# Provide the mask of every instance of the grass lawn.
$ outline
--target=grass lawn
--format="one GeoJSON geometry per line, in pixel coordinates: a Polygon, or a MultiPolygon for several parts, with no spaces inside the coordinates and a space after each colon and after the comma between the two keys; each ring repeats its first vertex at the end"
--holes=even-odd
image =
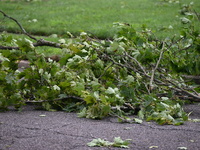
{"type": "MultiPolygon", "coordinates": [[[[18,0],[12,1],[8,0],[0,1],[0,9],[9,15],[17,19],[24,27],[28,32],[32,34],[43,35],[47,35],[54,34],[65,35],[68,31],[74,34],[78,34],[82,31],[89,32],[98,37],[103,38],[108,38],[113,36],[115,32],[115,28],[112,28],[114,22],[119,22],[128,23],[132,25],[137,29],[141,28],[142,24],[146,24],[148,28],[152,29],[157,34],[163,37],[172,35],[178,32],[181,25],[180,20],[180,15],[179,11],[182,4],[188,4],[192,1],[188,0],[178,0],[170,3],[169,0],[42,0],[34,1],[18,0]],[[165,28],[164,32],[160,30],[165,28]],[[167,27],[172,27],[170,29],[167,27]]],[[[16,24],[0,15],[0,31],[20,32],[19,28],[16,24]]],[[[200,7],[200,0],[193,0],[194,4],[194,8],[198,11],[200,7]]]]}

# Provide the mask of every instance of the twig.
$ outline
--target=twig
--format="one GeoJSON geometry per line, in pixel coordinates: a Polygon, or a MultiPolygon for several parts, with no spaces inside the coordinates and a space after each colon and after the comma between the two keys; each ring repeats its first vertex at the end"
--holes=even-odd
{"type": "Polygon", "coordinates": [[[200,80],[200,76],[190,75],[180,75],[185,78],[190,79],[200,80]]]}
{"type": "MultiPolygon", "coordinates": [[[[23,33],[24,34],[28,36],[30,38],[36,41],[37,42],[32,44],[36,47],[39,46],[48,46],[58,48],[63,48],[63,45],[62,44],[53,42],[47,41],[43,39],[38,39],[32,36],[28,33],[26,31],[20,23],[14,18],[9,16],[1,10],[0,9],[0,14],[1,12],[4,16],[5,17],[6,17],[12,20],[19,26],[23,33]]],[[[0,49],[5,50],[3,49],[8,50],[16,49],[17,50],[21,48],[18,47],[4,46],[0,46],[0,49]]]]}
{"type": "MultiPolygon", "coordinates": [[[[172,86],[173,84],[176,88],[173,87],[169,88],[173,90],[175,91],[184,93],[189,96],[194,98],[196,98],[192,100],[195,101],[199,102],[200,100],[200,96],[193,94],[177,86],[177,85],[170,81],[166,79],[164,79],[170,83],[170,84],[164,83],[166,82],[160,81],[162,80],[154,79],[153,77],[153,79],[156,83],[157,84],[165,86],[169,86],[168,87],[170,86],[171,83],[172,86]]],[[[124,68],[124,67],[128,69],[134,70],[135,69],[130,66],[125,64],[123,64],[119,63],[115,61],[111,58],[108,56],[106,56],[107,58],[115,64],[119,66],[124,68]]],[[[152,77],[148,75],[140,63],[139,63],[135,58],[136,62],[138,62],[138,66],[144,71],[142,72],[139,73],[151,79],[152,77]]],[[[160,52],[160,58],[158,62],[156,63],[158,64],[155,70],[156,70],[162,57],[162,54],[166,51],[164,50],[163,49],[161,54],[160,52]]],[[[125,56],[129,56],[127,57],[132,58],[131,56],[127,55],[125,56]]]]}
{"type": "Polygon", "coordinates": [[[147,74],[144,68],[140,63],[141,62],[138,62],[135,58],[131,56],[126,53],[125,55],[130,58],[130,59],[135,61],[139,67],[143,72],[146,76],[147,74]]]}
{"type": "Polygon", "coordinates": [[[196,95],[185,90],[177,85],[171,81],[166,79],[166,81],[167,81],[172,84],[172,85],[176,87],[177,88],[172,88],[175,90],[179,92],[181,92],[187,94],[187,95],[192,97],[198,100],[194,100],[196,101],[200,101],[200,96],[196,95]]]}
{"type": "Polygon", "coordinates": [[[195,15],[196,15],[197,18],[200,22],[200,15],[194,10],[193,10],[195,15]]]}
{"type": "Polygon", "coordinates": [[[146,89],[148,93],[148,94],[152,94],[151,93],[146,83],[144,81],[143,84],[144,84],[146,89]]]}
{"type": "Polygon", "coordinates": [[[33,44],[35,47],[40,46],[48,46],[58,48],[63,48],[64,45],[60,43],[53,42],[44,40],[45,39],[41,39],[37,41],[38,42],[33,44]]]}
{"type": "Polygon", "coordinates": [[[0,49],[3,50],[15,50],[13,49],[18,50],[19,50],[19,47],[6,46],[1,46],[0,44],[0,49]]]}
{"type": "Polygon", "coordinates": [[[192,47],[194,45],[190,45],[181,49],[179,47],[178,51],[173,52],[173,55],[175,55],[180,52],[183,51],[185,51],[192,47]]]}
{"type": "Polygon", "coordinates": [[[149,91],[151,91],[153,87],[153,84],[155,72],[157,70],[158,66],[159,65],[163,55],[164,51],[164,47],[165,43],[163,41],[162,45],[163,43],[162,47],[159,58],[154,69],[153,68],[152,73],[149,86],[149,91]]]}
{"type": "Polygon", "coordinates": [[[20,23],[14,18],[9,16],[1,10],[0,11],[4,16],[5,17],[6,17],[12,20],[19,26],[23,33],[24,34],[26,35],[32,39],[36,41],[37,41],[37,39],[26,32],[26,31],[20,23]]]}
{"type": "MultiPolygon", "coordinates": [[[[62,47],[63,49],[62,44],[53,42],[47,41],[43,39],[41,39],[36,42],[38,43],[33,43],[33,45],[34,47],[45,46],[53,47],[62,49],[62,47]]],[[[0,49],[3,50],[13,50],[13,49],[17,50],[21,49],[19,47],[11,46],[4,46],[0,45],[0,49]]]]}
{"type": "Polygon", "coordinates": [[[110,67],[113,66],[114,63],[112,62],[104,71],[98,78],[99,79],[103,76],[110,67]]]}

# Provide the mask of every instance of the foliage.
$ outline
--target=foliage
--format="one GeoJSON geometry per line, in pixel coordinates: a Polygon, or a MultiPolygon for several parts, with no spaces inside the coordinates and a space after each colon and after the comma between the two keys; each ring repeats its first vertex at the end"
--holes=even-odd
{"type": "Polygon", "coordinates": [[[175,46],[179,47],[179,51],[175,52],[174,53],[175,58],[173,60],[172,58],[170,64],[171,62],[172,69],[176,70],[175,71],[189,74],[194,75],[199,75],[200,73],[200,63],[199,59],[200,55],[200,31],[197,27],[196,29],[196,22],[198,26],[200,20],[200,16],[197,12],[193,10],[193,4],[192,2],[189,4],[185,4],[181,7],[180,14],[183,16],[180,18],[182,23],[184,25],[181,31],[181,35],[183,38],[183,40],[176,45],[175,46]]]}
{"type": "MultiPolygon", "coordinates": [[[[137,114],[140,118],[148,121],[153,120],[160,124],[170,124],[179,125],[189,118],[180,105],[182,104],[178,96],[186,93],[194,97],[194,88],[186,84],[182,78],[176,72],[182,72],[190,74],[199,74],[199,59],[195,57],[199,55],[199,31],[192,27],[192,21],[196,19],[194,15],[184,28],[181,37],[168,38],[160,40],[145,26],[142,27],[142,31],[136,31],[131,25],[123,23],[115,23],[114,25],[118,31],[112,40],[100,40],[92,37],[87,33],[83,32],[77,37],[72,39],[67,42],[62,44],[62,57],[58,63],[50,59],[46,60],[44,54],[38,54],[34,45],[28,38],[16,39],[3,33],[0,37],[1,45],[8,46],[18,46],[21,50],[3,50],[0,54],[0,107],[3,111],[12,105],[18,108],[28,102],[39,102],[46,110],[61,109],[69,112],[74,111],[79,112],[77,116],[95,119],[101,119],[109,115],[113,115],[122,119],[129,115],[137,114]],[[18,61],[26,58],[30,63],[30,67],[20,72],[17,65],[18,61]],[[192,71],[191,66],[197,68],[192,71]]],[[[135,122],[141,122],[140,120],[135,119],[135,122]]]]}
{"type": "Polygon", "coordinates": [[[127,146],[131,143],[127,142],[129,141],[129,139],[124,141],[119,137],[115,137],[114,140],[114,142],[110,142],[103,139],[97,138],[98,139],[93,139],[91,142],[87,143],[88,146],[93,147],[115,147],[126,148],[130,148],[127,146]]]}
{"type": "MultiPolygon", "coordinates": [[[[4,11],[9,15],[19,20],[28,32],[35,35],[45,35],[58,34],[66,37],[68,36],[67,31],[69,31],[74,34],[78,36],[81,31],[84,31],[92,34],[99,38],[112,38],[116,31],[112,26],[112,22],[123,22],[128,23],[138,30],[140,29],[141,24],[146,24],[153,31],[157,31],[158,35],[164,37],[168,36],[172,37],[175,33],[176,34],[180,27],[179,20],[177,16],[177,11],[182,4],[188,3],[192,0],[176,0],[176,2],[173,0],[111,0],[96,0],[98,1],[90,0],[30,0],[0,0],[0,9],[4,11]],[[165,33],[159,30],[165,28],[165,33]]],[[[14,33],[20,33],[19,29],[13,22],[6,19],[0,16],[0,31],[6,31],[14,33]]],[[[198,10],[200,6],[199,0],[193,0],[195,9],[198,10]]]]}

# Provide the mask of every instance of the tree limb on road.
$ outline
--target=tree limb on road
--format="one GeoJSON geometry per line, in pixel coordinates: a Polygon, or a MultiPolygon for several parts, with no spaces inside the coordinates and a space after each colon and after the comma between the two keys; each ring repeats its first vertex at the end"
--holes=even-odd
{"type": "MultiPolygon", "coordinates": [[[[159,59],[158,59],[155,67],[152,71],[152,75],[150,76],[147,72],[149,71],[144,68],[136,58],[134,58],[127,53],[125,52],[124,56],[125,56],[131,60],[135,63],[135,65],[131,65],[129,60],[124,60],[124,63],[121,63],[117,62],[109,56],[105,54],[102,54],[102,55],[110,61],[112,62],[112,66],[114,64],[119,66],[123,68],[126,68],[131,71],[137,72],[146,78],[148,78],[150,82],[149,89],[148,89],[150,94],[151,90],[151,89],[153,85],[153,81],[158,86],[166,86],[175,91],[181,93],[185,96],[185,95],[189,97],[191,101],[200,101],[200,95],[196,93],[191,93],[192,89],[185,89],[178,86],[172,82],[168,80],[167,81],[164,76],[163,79],[165,80],[155,78],[155,71],[157,70],[163,55],[164,51],[164,44],[166,43],[163,43],[163,46],[160,53],[159,59]]],[[[9,16],[1,10],[0,9],[0,13],[2,13],[4,17],[8,18],[12,20],[19,26],[23,33],[24,34],[36,42],[32,44],[36,47],[41,46],[46,46],[58,48],[62,49],[64,45],[60,43],[53,42],[44,40],[45,39],[38,39],[34,37],[28,33],[26,31],[20,23],[15,19],[9,16]]],[[[5,50],[11,50],[16,49],[16,50],[20,49],[19,47],[5,46],[0,45],[0,49],[5,50]]],[[[169,48],[173,45],[173,43],[170,45],[168,45],[168,49],[169,48]]],[[[77,99],[77,97],[70,97],[77,99]]],[[[101,58],[101,54],[98,56],[101,58]]],[[[82,100],[81,97],[80,100],[82,100]]],[[[61,99],[56,99],[59,100],[61,99]]],[[[44,102],[46,101],[41,101],[44,102]]]]}

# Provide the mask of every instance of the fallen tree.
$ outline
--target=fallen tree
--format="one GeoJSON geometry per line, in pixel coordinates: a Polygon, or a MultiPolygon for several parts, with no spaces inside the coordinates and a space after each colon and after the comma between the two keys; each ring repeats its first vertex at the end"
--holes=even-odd
{"type": "MultiPolygon", "coordinates": [[[[120,30],[112,40],[101,40],[91,37],[86,33],[82,33],[70,43],[57,43],[36,38],[28,33],[18,21],[0,10],[3,16],[15,21],[22,31],[30,39],[13,39],[6,42],[8,38],[6,35],[1,35],[5,45],[0,45],[1,53],[0,58],[1,62],[0,95],[0,108],[5,109],[11,105],[19,107],[27,103],[40,103],[46,110],[57,109],[63,109],[67,111],[80,111],[79,116],[96,119],[97,118],[102,118],[108,115],[118,116],[122,121],[127,120],[126,114],[137,114],[141,119],[154,120],[161,124],[182,124],[184,120],[187,120],[187,115],[182,108],[180,99],[200,102],[199,85],[187,84],[177,72],[181,72],[183,67],[187,67],[187,64],[178,64],[183,60],[188,60],[199,53],[195,49],[200,45],[194,40],[198,40],[199,36],[191,36],[192,31],[188,29],[184,34],[189,34],[176,38],[159,40],[150,30],[144,27],[141,32],[137,32],[130,25],[118,23],[116,25],[120,30]],[[62,49],[62,56],[58,63],[49,58],[46,62],[45,56],[36,54],[35,48],[39,46],[48,46],[62,49]],[[18,71],[16,62],[26,57],[30,63],[30,67],[21,72],[18,71]]],[[[196,59],[189,62],[190,66],[198,64],[200,60],[196,59]]],[[[198,67],[196,73],[200,72],[198,67]]]]}

